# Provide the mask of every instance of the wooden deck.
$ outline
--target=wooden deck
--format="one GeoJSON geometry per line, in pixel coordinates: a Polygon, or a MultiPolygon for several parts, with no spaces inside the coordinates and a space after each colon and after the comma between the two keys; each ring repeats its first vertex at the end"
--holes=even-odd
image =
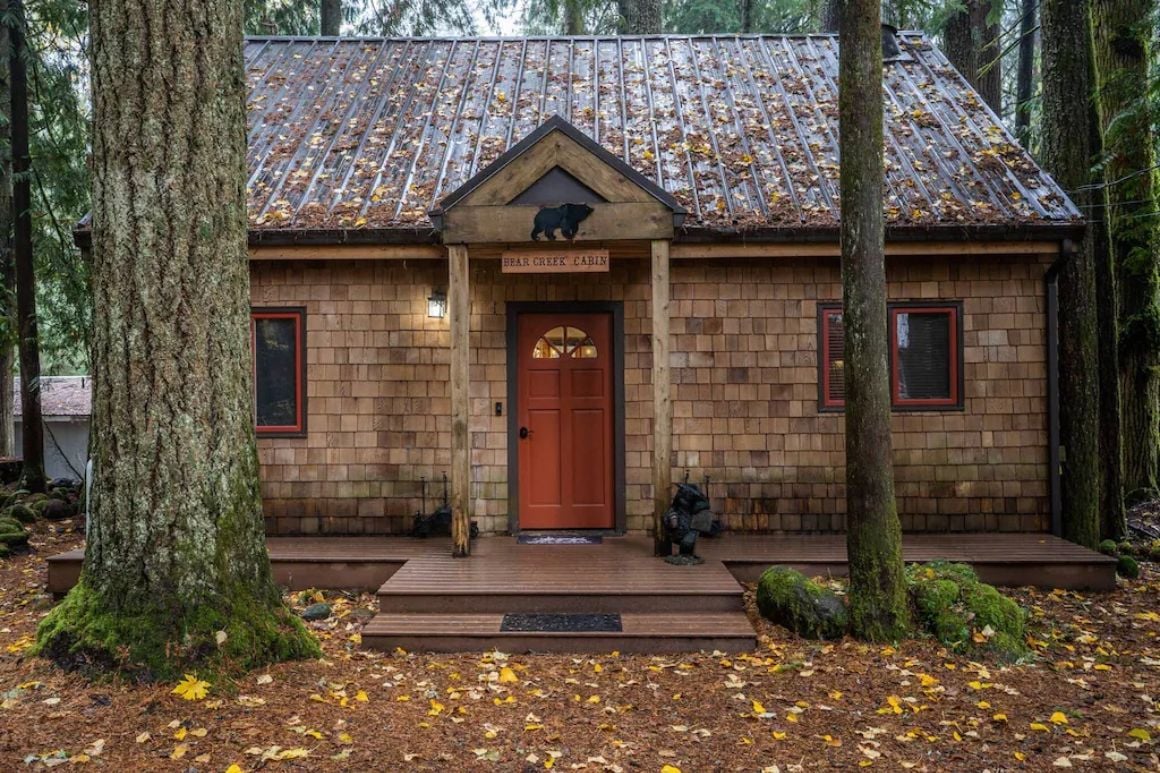
{"type": "MultiPolygon", "coordinates": [[[[904,560],[909,563],[947,560],[970,564],[985,582],[1006,587],[1032,586],[1081,590],[1109,590],[1115,587],[1115,560],[1052,535],[1036,533],[1004,533],[996,534],[961,533],[957,534],[906,534],[903,539],[904,560]]],[[[847,572],[845,534],[771,536],[726,534],[714,539],[699,541],[700,555],[722,561],[734,576],[742,582],[755,582],[763,570],[772,564],[789,565],[810,576],[844,576],[847,572]]]]}
{"type": "MultiPolygon", "coordinates": [[[[970,563],[988,583],[1014,587],[1025,585],[1083,590],[1107,590],[1115,586],[1114,560],[1050,535],[1022,533],[988,534],[965,533],[961,534],[907,534],[903,539],[904,557],[909,563],[943,559],[970,563]]],[[[275,580],[288,588],[356,588],[375,590],[413,558],[449,556],[451,543],[445,538],[422,540],[399,537],[287,537],[267,539],[275,580]]],[[[738,580],[752,583],[769,564],[786,564],[812,575],[845,575],[845,535],[728,535],[700,541],[699,551],[704,557],[721,561],[738,580]]],[[[79,549],[49,557],[48,591],[65,594],[78,578],[83,552],[79,549]]],[[[651,541],[644,537],[607,538],[600,552],[623,557],[651,551],[651,541]]],[[[492,546],[515,542],[509,537],[483,537],[474,543],[475,557],[499,556],[492,546]]],[[[593,546],[527,546],[518,547],[560,551],[593,546]]]]}
{"type": "MultiPolygon", "coordinates": [[[[380,612],[364,629],[363,640],[367,647],[465,651],[497,647],[511,651],[593,652],[602,651],[670,652],[701,649],[741,652],[755,647],[754,632],[744,613],[742,582],[752,582],[772,564],[790,565],[812,576],[846,574],[844,535],[763,536],[759,535],[725,535],[699,543],[704,565],[678,568],[651,557],[652,540],[644,536],[607,537],[601,545],[520,545],[512,537],[485,537],[475,541],[470,559],[451,559],[448,539],[372,538],[271,538],[268,543],[275,580],[289,588],[354,588],[377,590],[380,612]],[[619,613],[623,630],[615,632],[501,632],[502,617],[509,613],[619,613]]],[[[996,584],[1099,590],[1115,588],[1115,560],[1044,534],[944,534],[904,536],[905,561],[953,560],[972,564],[983,580],[996,584]]],[[[48,588],[58,595],[68,591],[79,575],[82,553],[80,549],[49,558],[48,588]]]]}

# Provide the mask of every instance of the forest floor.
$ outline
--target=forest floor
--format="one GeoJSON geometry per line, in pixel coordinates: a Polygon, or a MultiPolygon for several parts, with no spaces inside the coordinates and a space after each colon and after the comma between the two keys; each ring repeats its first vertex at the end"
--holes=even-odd
{"type": "MultiPolygon", "coordinates": [[[[190,701],[172,692],[175,685],[93,684],[24,654],[51,603],[45,594],[46,556],[81,545],[81,537],[38,523],[31,553],[0,562],[0,771],[76,764],[121,771],[380,770],[559,770],[660,771],[742,770],[799,771],[811,767],[935,770],[1045,770],[1058,768],[1150,770],[1160,769],[1160,570],[1146,563],[1142,577],[1100,594],[1020,589],[1012,593],[1030,613],[1029,639],[1035,655],[1019,665],[972,661],[929,641],[907,641],[896,647],[807,641],[758,619],[759,649],[743,655],[623,656],[436,655],[368,652],[359,646],[359,629],[373,609],[373,596],[325,592],[335,616],[311,625],[323,644],[324,660],[277,665],[232,684],[208,684],[206,697],[190,701]]],[[[315,598],[293,593],[289,600],[299,607],[315,598]]]]}

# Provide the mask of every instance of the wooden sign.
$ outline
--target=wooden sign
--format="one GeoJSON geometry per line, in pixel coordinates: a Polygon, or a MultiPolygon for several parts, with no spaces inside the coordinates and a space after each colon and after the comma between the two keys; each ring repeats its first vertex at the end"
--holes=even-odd
{"type": "Polygon", "coordinates": [[[502,256],[502,273],[605,273],[609,271],[609,250],[573,249],[571,250],[517,250],[505,251],[502,256]]]}

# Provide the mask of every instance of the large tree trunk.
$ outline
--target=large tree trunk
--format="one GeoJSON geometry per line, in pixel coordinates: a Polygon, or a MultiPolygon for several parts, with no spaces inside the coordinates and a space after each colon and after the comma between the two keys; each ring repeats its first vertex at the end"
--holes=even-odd
{"type": "Polygon", "coordinates": [[[25,18],[22,0],[11,0],[9,5],[12,19],[10,34],[11,119],[13,234],[13,248],[22,411],[22,452],[23,460],[20,487],[32,492],[41,492],[45,489],[43,427],[40,398],[40,367],[32,236],[31,190],[31,159],[29,148],[28,90],[25,42],[25,18]]]}
{"type": "MultiPolygon", "coordinates": [[[[1098,339],[1093,236],[1089,229],[1082,244],[1064,250],[1059,281],[1059,393],[1061,408],[1061,442],[1065,450],[1062,474],[1062,535],[1073,542],[1095,548],[1099,537],[1099,448],[1098,339]]],[[[1044,166],[1081,207],[1090,203],[1091,153],[1087,115],[1091,96],[1091,55],[1087,0],[1043,0],[1040,7],[1042,23],[1043,113],[1042,159],[1044,166]]]]}
{"type": "Polygon", "coordinates": [[[242,53],[242,4],[236,0],[105,0],[92,6],[93,142],[93,215],[92,286],[94,302],[92,450],[95,468],[85,561],[78,586],[40,625],[37,651],[62,663],[138,672],[167,679],[199,665],[246,668],[274,660],[316,654],[318,648],[283,604],[271,577],[262,521],[252,400],[245,176],[244,75],[242,53]]]}
{"type": "Polygon", "coordinates": [[[1160,456],[1160,275],[1160,220],[1154,215],[1158,203],[1154,169],[1156,165],[1155,142],[1151,121],[1148,75],[1154,0],[1093,0],[1092,9],[1097,101],[1103,136],[1108,231],[1118,275],[1120,340],[1119,355],[1124,442],[1124,487],[1130,499],[1155,493],[1160,456]]]}
{"type": "Polygon", "coordinates": [[[845,406],[847,543],[850,578],[851,621],[855,635],[875,641],[895,640],[906,634],[908,619],[901,547],[901,530],[894,493],[889,391],[883,197],[884,164],[883,147],[882,57],[879,0],[843,0],[840,28],[840,92],[839,97],[842,278],[846,361],[846,397],[845,406]]]}
{"type": "Polygon", "coordinates": [[[983,99],[997,114],[1001,114],[1002,80],[999,42],[1000,28],[998,23],[988,24],[987,19],[992,0],[964,0],[964,9],[950,15],[944,28],[944,50],[949,60],[978,92],[983,99]]]}
{"type": "Polygon", "coordinates": [[[639,35],[660,34],[662,30],[661,4],[660,0],[618,0],[617,6],[620,17],[620,30],[622,34],[639,35]]]}
{"type": "Polygon", "coordinates": [[[320,29],[321,35],[331,37],[339,36],[342,22],[342,4],[341,0],[321,0],[320,15],[320,29]]]}
{"type": "MultiPolygon", "coordinates": [[[[10,132],[8,122],[0,121],[0,456],[9,457],[14,456],[14,391],[13,384],[15,352],[14,346],[17,321],[15,310],[15,270],[11,248],[12,226],[12,193],[10,132]]],[[[0,23],[0,115],[10,116],[10,32],[7,24],[0,23]]],[[[8,13],[8,0],[0,0],[0,18],[8,13]]]]}
{"type": "MultiPolygon", "coordinates": [[[[1104,301],[1097,304],[1097,331],[1098,361],[1100,485],[1099,489],[1100,539],[1121,539],[1127,532],[1123,485],[1123,451],[1118,349],[1117,287],[1114,258],[1108,238],[1105,207],[1096,206],[1087,210],[1088,229],[1091,235],[1094,262],[1096,298],[1104,301]]],[[[1102,140],[1097,109],[1093,98],[1088,105],[1088,131],[1093,158],[1102,157],[1102,140]]],[[[1103,196],[1093,195],[1089,201],[1096,204],[1102,201],[1103,196]]]]}
{"type": "Polygon", "coordinates": [[[821,30],[826,33],[834,34],[838,32],[840,27],[842,11],[842,0],[824,0],[824,5],[822,9],[821,24],[821,30]]]}
{"type": "Polygon", "coordinates": [[[585,30],[584,17],[584,4],[583,0],[564,0],[564,34],[574,36],[584,34],[585,30]]]}
{"type": "Polygon", "coordinates": [[[1016,121],[1016,133],[1024,148],[1030,148],[1031,140],[1031,102],[1033,94],[1035,63],[1037,11],[1039,0],[1022,0],[1017,81],[1017,92],[1015,109],[1016,121]]]}

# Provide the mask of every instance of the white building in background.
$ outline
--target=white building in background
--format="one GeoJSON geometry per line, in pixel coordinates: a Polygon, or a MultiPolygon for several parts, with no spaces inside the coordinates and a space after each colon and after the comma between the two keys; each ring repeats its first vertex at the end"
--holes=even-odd
{"type": "MultiPolygon", "coordinates": [[[[49,478],[66,478],[83,481],[87,458],[91,408],[91,376],[46,376],[41,378],[41,398],[44,429],[45,472],[49,478]]],[[[15,452],[19,457],[22,441],[22,407],[18,379],[14,389],[15,452]]]]}

